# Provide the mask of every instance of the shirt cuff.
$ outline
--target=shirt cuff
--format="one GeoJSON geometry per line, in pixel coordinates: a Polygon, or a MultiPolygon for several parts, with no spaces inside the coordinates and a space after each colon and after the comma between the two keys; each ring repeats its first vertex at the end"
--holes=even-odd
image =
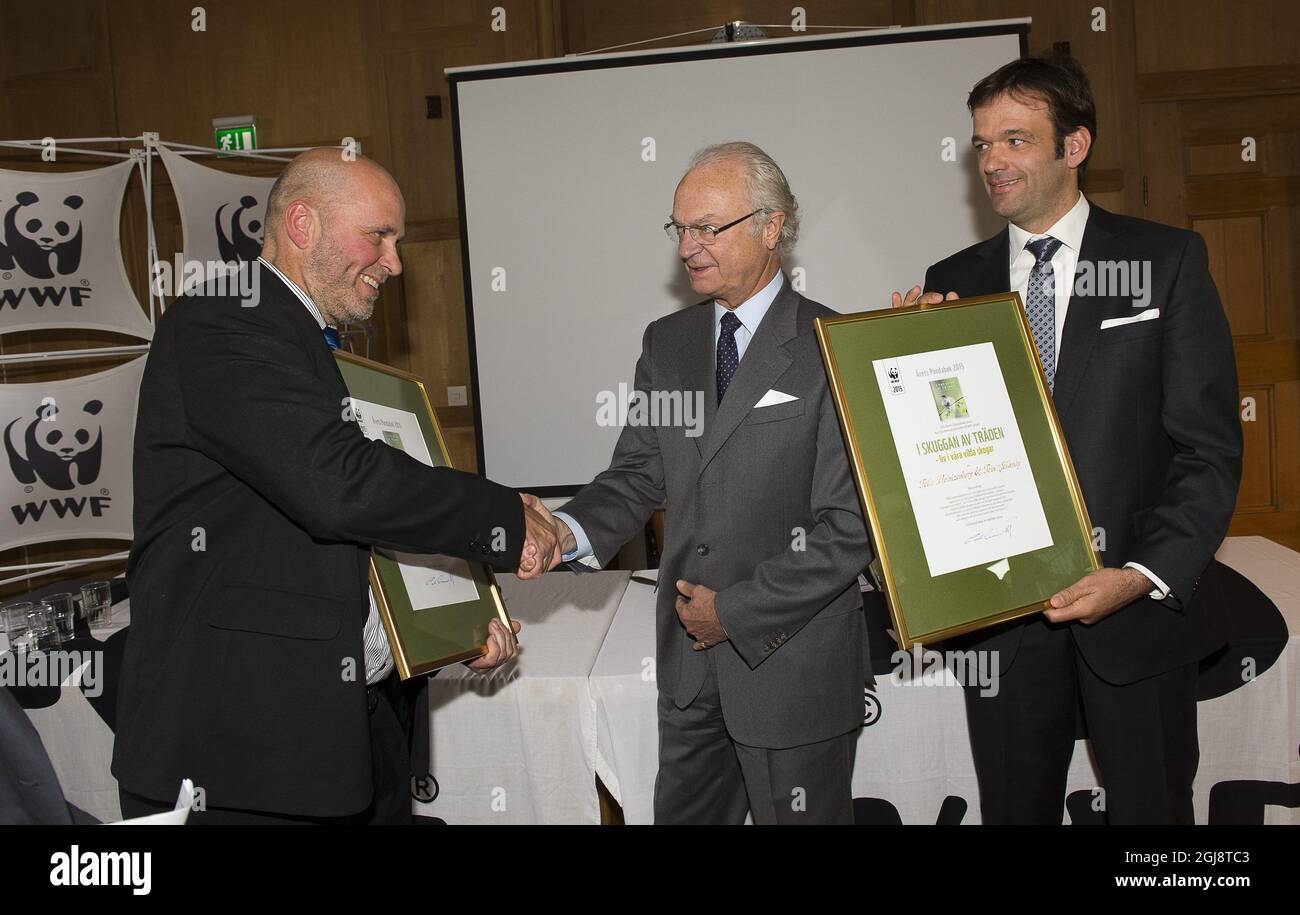
{"type": "Polygon", "coordinates": [[[576,546],[574,550],[563,554],[561,559],[565,562],[576,560],[591,568],[599,568],[599,564],[595,558],[591,544],[581,525],[567,513],[560,511],[556,511],[552,514],[557,518],[563,520],[575,537],[576,546]]]}
{"type": "Polygon", "coordinates": [[[1149,597],[1154,600],[1161,601],[1165,600],[1170,596],[1171,590],[1163,581],[1152,572],[1141,564],[1134,562],[1127,562],[1124,567],[1134,569],[1138,571],[1151,581],[1154,586],[1153,590],[1149,593],[1149,597]]]}

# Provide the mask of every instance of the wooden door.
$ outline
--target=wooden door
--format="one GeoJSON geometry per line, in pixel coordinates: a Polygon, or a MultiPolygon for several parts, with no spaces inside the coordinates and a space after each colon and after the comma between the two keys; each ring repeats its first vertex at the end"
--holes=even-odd
{"type": "Polygon", "coordinates": [[[1212,272],[1232,329],[1242,400],[1241,414],[1245,445],[1243,475],[1230,535],[1257,534],[1300,550],[1300,291],[1300,65],[1296,47],[1299,17],[1291,4],[1261,3],[1252,17],[1234,15],[1227,4],[1140,2],[1136,6],[1141,155],[1147,218],[1196,230],[1206,239],[1212,272]]]}

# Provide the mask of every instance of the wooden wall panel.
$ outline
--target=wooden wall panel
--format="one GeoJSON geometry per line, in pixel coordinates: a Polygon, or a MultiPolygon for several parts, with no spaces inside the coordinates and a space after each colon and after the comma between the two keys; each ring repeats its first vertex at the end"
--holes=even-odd
{"type": "Polygon", "coordinates": [[[1277,507],[1277,490],[1274,455],[1275,451],[1274,430],[1277,424],[1275,389],[1271,384],[1241,388],[1243,402],[1248,398],[1253,399],[1253,419],[1243,422],[1244,454],[1242,478],[1237,499],[1237,512],[1275,511],[1277,507]]]}
{"type": "Polygon", "coordinates": [[[1234,336],[1268,334],[1268,285],[1266,273],[1265,212],[1247,215],[1193,218],[1190,226],[1202,235],[1206,242],[1211,272],[1234,336]]]}
{"type": "MultiPolygon", "coordinates": [[[[407,328],[412,362],[426,367],[420,374],[426,383],[431,401],[442,415],[448,403],[447,386],[469,386],[470,382],[466,312],[463,303],[461,249],[458,239],[419,242],[405,246],[403,254],[406,299],[410,313],[419,318],[409,322],[407,328]]],[[[472,423],[467,415],[460,421],[472,423]]]]}
{"type": "Polygon", "coordinates": [[[0,5],[0,139],[32,139],[46,137],[93,137],[115,135],[116,121],[108,33],[107,0],[75,0],[62,5],[64,15],[52,16],[48,3],[5,0],[0,5]]]}
{"type": "Polygon", "coordinates": [[[1138,35],[1144,39],[1137,44],[1137,71],[1142,74],[1166,71],[1201,70],[1295,64],[1300,62],[1300,31],[1297,27],[1297,8],[1294,0],[1249,0],[1245,2],[1226,2],[1222,0],[1134,0],[1134,19],[1138,35]]]}
{"type": "MultiPolygon", "coordinates": [[[[0,0],[0,137],[118,135],[158,129],[166,139],[210,145],[212,116],[256,113],[262,146],[336,143],[349,134],[395,175],[406,196],[408,229],[403,280],[386,288],[375,313],[374,356],[425,376],[458,466],[473,466],[474,442],[469,407],[446,408],[446,387],[469,383],[447,84],[441,68],[580,52],[718,25],[733,18],[785,25],[795,3],[776,0],[371,0],[61,0],[56,11],[35,0],[0,0]],[[207,32],[195,34],[189,25],[195,4],[207,10],[207,32]],[[426,118],[425,97],[441,96],[442,118],[426,118]],[[492,31],[492,9],[506,9],[507,31],[492,31]]],[[[811,26],[916,25],[1032,16],[1031,53],[1065,42],[1089,71],[1098,101],[1099,134],[1086,189],[1093,200],[1110,209],[1202,229],[1237,333],[1257,342],[1239,345],[1243,390],[1263,392],[1258,425],[1247,428],[1247,468],[1241,505],[1255,521],[1243,530],[1292,536],[1300,462],[1280,458],[1300,448],[1297,364],[1296,250],[1300,245],[1300,21],[1293,0],[1112,0],[828,0],[805,6],[811,26]],[[1241,161],[1239,133],[1248,128],[1258,139],[1257,163],[1241,161]],[[1106,31],[1093,30],[1093,9],[1106,8],[1106,31]],[[1149,179],[1149,204],[1143,209],[1142,166],[1149,179]],[[1141,147],[1170,153],[1145,162],[1141,147]]],[[[178,218],[164,171],[158,170],[153,203],[161,254],[168,258],[179,244],[178,218]]],[[[123,220],[128,272],[143,294],[143,209],[135,189],[123,220]]],[[[0,339],[0,350],[125,341],[116,337],[69,332],[38,340],[27,334],[0,339]]],[[[99,550],[107,545],[83,544],[73,549],[45,546],[31,557],[99,550]]],[[[232,160],[219,166],[252,174],[273,167],[232,160]]],[[[0,167],[10,167],[30,155],[0,151],[0,167]]],[[[96,167],[105,161],[68,159],[54,167],[96,167]]],[[[12,370],[0,380],[26,380],[40,369],[12,370]]],[[[657,45],[699,41],[697,35],[657,45]]]]}
{"type": "Polygon", "coordinates": [[[1088,73],[1097,105],[1098,133],[1083,190],[1105,207],[1129,215],[1142,215],[1139,148],[1132,135],[1131,126],[1137,121],[1137,105],[1133,93],[1135,44],[1132,0],[1099,4],[1090,0],[921,0],[924,24],[1024,17],[1032,18],[1029,45],[1030,54],[1043,53],[1064,42],[1088,73]],[[1104,31],[1094,27],[1102,24],[1093,12],[1100,6],[1106,11],[1104,31]]]}
{"type": "Polygon", "coordinates": [[[563,4],[563,30],[566,53],[583,53],[636,42],[636,49],[670,47],[708,42],[713,32],[727,22],[739,19],[761,25],[785,26],[769,30],[770,37],[787,37],[793,34],[788,28],[792,22],[791,9],[798,5],[806,10],[807,34],[825,34],[825,27],[879,27],[917,24],[914,3],[893,0],[825,0],[815,3],[795,3],[788,0],[750,0],[741,4],[727,0],[663,0],[653,3],[613,3],[606,0],[566,0],[563,4]],[[708,30],[688,35],[678,34],[708,30]]]}

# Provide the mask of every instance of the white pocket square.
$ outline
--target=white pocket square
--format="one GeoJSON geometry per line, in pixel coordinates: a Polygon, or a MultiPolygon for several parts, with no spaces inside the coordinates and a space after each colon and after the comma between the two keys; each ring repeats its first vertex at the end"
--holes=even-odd
{"type": "Polygon", "coordinates": [[[1152,308],[1130,317],[1106,319],[1102,321],[1099,328],[1103,330],[1111,328],[1159,318],[1160,308],[1152,308]]]}
{"type": "Polygon", "coordinates": [[[770,389],[754,406],[755,409],[798,400],[799,398],[779,391],[775,389],[770,389]]]}

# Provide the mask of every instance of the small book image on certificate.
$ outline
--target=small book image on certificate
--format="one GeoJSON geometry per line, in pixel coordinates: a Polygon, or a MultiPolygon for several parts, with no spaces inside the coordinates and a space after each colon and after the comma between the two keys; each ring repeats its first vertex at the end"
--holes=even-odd
{"type": "Polygon", "coordinates": [[[419,426],[418,418],[411,412],[374,403],[354,397],[351,400],[351,409],[365,438],[380,441],[403,452],[430,467],[435,466],[419,426]]]}
{"type": "Polygon", "coordinates": [[[959,379],[954,377],[930,381],[930,386],[939,418],[943,423],[967,418],[969,414],[968,406],[962,393],[959,379]]]}

